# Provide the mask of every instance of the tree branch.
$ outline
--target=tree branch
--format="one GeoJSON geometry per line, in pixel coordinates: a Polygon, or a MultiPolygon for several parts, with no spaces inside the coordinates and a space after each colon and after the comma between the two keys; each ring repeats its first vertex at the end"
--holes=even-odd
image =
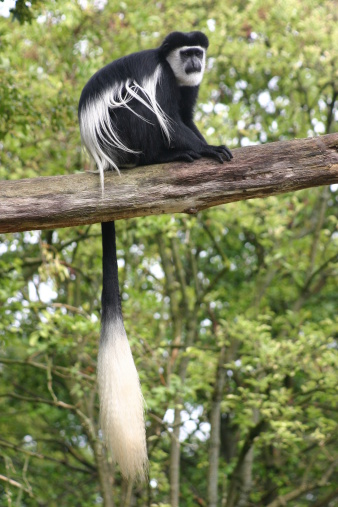
{"type": "Polygon", "coordinates": [[[31,490],[25,487],[21,484],[20,483],[5,476],[1,474],[0,475],[0,481],[2,481],[6,482],[12,486],[13,486],[24,491],[31,497],[33,497],[32,492],[31,490]]]}
{"type": "Polygon", "coordinates": [[[267,507],[283,507],[287,505],[289,501],[295,500],[305,493],[312,491],[319,487],[326,485],[329,481],[330,477],[337,467],[337,462],[333,462],[328,469],[321,479],[317,481],[304,482],[293,490],[283,495],[278,497],[267,505],[267,507]]]}
{"type": "Polygon", "coordinates": [[[319,137],[272,143],[233,150],[234,159],[229,163],[220,164],[209,159],[202,159],[192,164],[184,163],[162,164],[125,170],[120,178],[116,173],[105,174],[105,194],[101,195],[99,178],[98,174],[88,173],[1,182],[0,193],[0,232],[11,232],[62,227],[157,214],[182,212],[194,214],[201,210],[224,203],[278,194],[321,185],[326,185],[338,182],[338,133],[319,137]]]}
{"type": "MultiPolygon", "coordinates": [[[[17,364],[21,366],[29,366],[34,368],[41,369],[46,371],[48,368],[46,364],[42,363],[35,362],[30,359],[26,360],[10,359],[0,356],[0,364],[6,364],[10,365],[17,364]]],[[[55,375],[65,379],[70,378],[75,378],[71,368],[68,368],[59,366],[55,366],[51,368],[54,376],[55,375]]],[[[76,373],[76,377],[93,382],[95,381],[94,377],[79,371],[76,373]]]]}
{"type": "MultiPolygon", "coordinates": [[[[49,461],[65,466],[71,470],[82,473],[87,474],[92,474],[94,470],[95,473],[95,467],[90,466],[91,471],[86,469],[77,467],[67,462],[65,458],[60,460],[37,452],[30,451],[10,442],[0,439],[0,447],[5,447],[11,449],[28,456],[42,460],[49,461]]],[[[82,463],[88,466],[83,460],[82,463]]],[[[70,446],[68,446],[67,449],[69,451],[70,446]]],[[[66,444],[62,444],[65,446],[66,448],[66,444]]]]}
{"type": "Polygon", "coordinates": [[[0,398],[4,398],[7,397],[27,402],[38,403],[44,404],[52,406],[59,408],[61,408],[78,413],[78,409],[74,406],[58,400],[50,400],[38,397],[31,397],[19,395],[13,392],[12,393],[8,392],[9,393],[4,393],[0,394],[0,398]]]}
{"type": "Polygon", "coordinates": [[[257,424],[250,429],[243,444],[238,456],[236,465],[231,475],[226,506],[229,507],[234,507],[238,505],[238,501],[241,495],[248,493],[246,490],[245,478],[243,475],[246,459],[253,447],[255,439],[268,427],[268,423],[265,419],[261,419],[257,424]]]}

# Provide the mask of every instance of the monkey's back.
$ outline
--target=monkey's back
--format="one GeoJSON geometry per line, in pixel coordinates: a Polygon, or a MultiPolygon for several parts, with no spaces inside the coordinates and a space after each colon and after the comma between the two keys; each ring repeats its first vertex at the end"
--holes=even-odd
{"type": "Polygon", "coordinates": [[[108,90],[122,83],[125,83],[127,79],[140,83],[146,76],[150,78],[154,73],[156,68],[160,62],[158,51],[154,50],[145,50],[125,56],[111,62],[95,73],[89,80],[82,91],[79,102],[79,115],[89,100],[95,99],[108,90]]]}

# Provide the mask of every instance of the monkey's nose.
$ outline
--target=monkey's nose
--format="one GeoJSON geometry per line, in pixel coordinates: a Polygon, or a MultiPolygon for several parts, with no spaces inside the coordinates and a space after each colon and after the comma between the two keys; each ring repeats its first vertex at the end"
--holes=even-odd
{"type": "Polygon", "coordinates": [[[186,73],[189,74],[195,72],[200,72],[202,68],[202,66],[200,60],[196,58],[192,58],[194,59],[191,59],[186,68],[186,73]]]}

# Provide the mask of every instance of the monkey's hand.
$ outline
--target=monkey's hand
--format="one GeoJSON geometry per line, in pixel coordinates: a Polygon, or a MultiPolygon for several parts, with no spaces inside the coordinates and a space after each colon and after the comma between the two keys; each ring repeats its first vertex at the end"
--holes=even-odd
{"type": "Polygon", "coordinates": [[[163,163],[178,161],[191,162],[202,157],[203,155],[191,149],[169,149],[171,150],[164,151],[156,157],[156,163],[160,163],[165,162],[163,163]]]}
{"type": "Polygon", "coordinates": [[[213,158],[217,160],[221,163],[223,163],[224,159],[228,161],[230,161],[233,157],[232,153],[231,152],[225,145],[217,146],[208,145],[204,147],[203,147],[201,151],[200,152],[202,156],[210,158],[213,158]]]}
{"type": "Polygon", "coordinates": [[[183,152],[178,155],[179,156],[179,160],[190,162],[194,162],[193,161],[201,158],[202,156],[203,155],[192,150],[188,150],[184,152],[183,152]]]}

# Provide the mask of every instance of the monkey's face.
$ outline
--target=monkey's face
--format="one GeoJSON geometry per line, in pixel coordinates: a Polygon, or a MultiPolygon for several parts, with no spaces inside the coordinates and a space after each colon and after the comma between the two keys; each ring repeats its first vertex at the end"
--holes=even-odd
{"type": "Polygon", "coordinates": [[[205,67],[205,49],[199,46],[184,46],[176,49],[169,53],[167,60],[175,75],[177,82],[180,86],[198,86],[202,79],[205,67]]]}

